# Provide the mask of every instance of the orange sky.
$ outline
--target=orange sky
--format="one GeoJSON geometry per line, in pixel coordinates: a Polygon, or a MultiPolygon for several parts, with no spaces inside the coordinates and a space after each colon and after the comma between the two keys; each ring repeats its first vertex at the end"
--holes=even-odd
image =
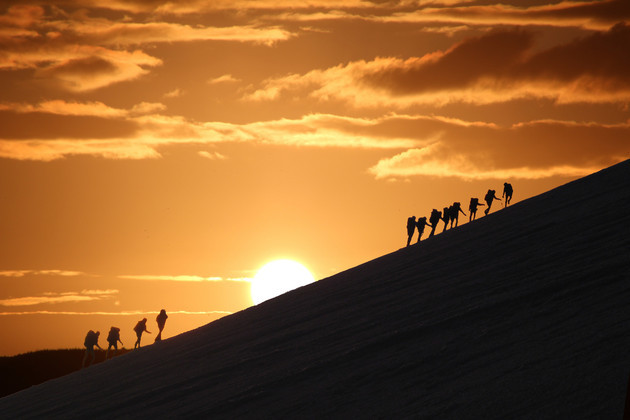
{"type": "Polygon", "coordinates": [[[87,329],[107,331],[112,324],[121,327],[126,347],[133,346],[133,324],[146,315],[155,331],[155,315],[164,307],[170,315],[164,334],[165,338],[250,306],[249,281],[263,264],[278,257],[301,261],[319,280],[405,245],[407,216],[424,216],[457,200],[465,204],[491,187],[500,193],[504,180],[514,184],[516,202],[630,157],[630,1],[581,1],[325,0],[241,0],[183,1],[140,0],[6,1],[0,6],[0,332],[0,356],[45,348],[81,347],[87,329]]]}

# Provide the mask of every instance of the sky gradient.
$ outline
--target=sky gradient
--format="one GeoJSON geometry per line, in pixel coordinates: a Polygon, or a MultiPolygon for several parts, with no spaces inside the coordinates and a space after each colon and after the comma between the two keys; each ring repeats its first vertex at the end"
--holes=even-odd
{"type": "Polygon", "coordinates": [[[250,280],[265,263],[278,258],[296,259],[320,279],[405,246],[407,216],[423,216],[459,200],[466,212],[469,199],[512,182],[515,203],[630,157],[630,3],[626,0],[578,1],[375,1],[310,0],[297,3],[289,0],[137,1],[9,1],[0,6],[0,296],[0,356],[45,348],[81,347],[87,329],[106,331],[113,325],[121,327],[126,348],[133,344],[132,326],[143,317],[149,318],[148,330],[156,330],[155,317],[162,307],[169,313],[164,338],[251,306],[250,280]]]}

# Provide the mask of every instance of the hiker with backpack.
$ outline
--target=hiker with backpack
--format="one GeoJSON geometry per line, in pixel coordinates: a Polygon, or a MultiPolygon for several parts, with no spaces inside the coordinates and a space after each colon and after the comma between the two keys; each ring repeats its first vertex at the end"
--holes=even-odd
{"type": "Polygon", "coordinates": [[[479,206],[486,206],[483,204],[479,203],[479,199],[477,198],[471,198],[469,206],[470,215],[469,217],[469,221],[475,220],[476,216],[477,208],[479,206]]]}
{"type": "Polygon", "coordinates": [[[505,197],[505,207],[510,204],[510,202],[512,198],[513,192],[513,188],[511,184],[506,182],[504,184],[503,194],[502,197],[505,197]]]}
{"type": "Polygon", "coordinates": [[[454,202],[451,208],[450,212],[451,226],[449,227],[453,228],[453,222],[455,223],[455,227],[459,226],[458,225],[458,219],[460,211],[465,217],[466,215],[461,208],[461,203],[459,202],[454,202]]]}
{"type": "Polygon", "coordinates": [[[111,348],[113,347],[114,349],[113,356],[115,356],[117,351],[117,343],[120,342],[120,344],[124,346],[124,345],[120,338],[120,328],[119,328],[112,326],[110,329],[107,339],[108,345],[109,343],[108,348],[106,352],[105,359],[106,360],[108,359],[108,355],[111,348]]]}
{"type": "Polygon", "coordinates": [[[430,216],[429,221],[432,228],[432,229],[429,236],[430,237],[434,236],[435,230],[437,226],[437,223],[441,220],[442,216],[441,212],[436,209],[433,209],[430,216]]]}
{"type": "Polygon", "coordinates": [[[484,210],[484,215],[488,215],[489,212],[493,201],[495,199],[501,201],[503,201],[497,197],[496,196],[496,191],[494,190],[489,189],[485,196],[484,200],[486,201],[487,205],[487,209],[484,210]]]}
{"type": "Polygon", "coordinates": [[[448,225],[450,221],[450,217],[452,209],[451,207],[444,207],[443,210],[442,215],[442,219],[444,222],[443,232],[446,230],[448,225]]]}
{"type": "Polygon", "coordinates": [[[139,348],[140,348],[141,338],[141,337],[144,331],[150,334],[152,333],[146,329],[146,326],[147,318],[143,318],[142,320],[138,322],[134,328],[134,330],[137,336],[137,339],[134,345],[134,349],[139,348]]]}
{"type": "Polygon", "coordinates": [[[416,228],[416,220],[415,216],[412,216],[408,218],[407,223],[407,233],[408,235],[407,246],[409,246],[416,228]]]}
{"type": "Polygon", "coordinates": [[[84,345],[86,349],[83,359],[82,364],[82,368],[86,367],[86,362],[89,354],[91,355],[91,359],[88,366],[94,362],[95,358],[95,353],[94,346],[96,346],[102,350],[98,343],[98,339],[100,334],[99,330],[95,332],[91,330],[89,330],[84,340],[84,345]]]}
{"type": "Polygon", "coordinates": [[[419,219],[418,217],[416,224],[418,232],[418,237],[417,242],[419,243],[423,234],[425,226],[434,227],[428,223],[427,222],[427,218],[425,217],[420,217],[419,219]]]}
{"type": "Polygon", "coordinates": [[[162,309],[156,318],[156,323],[157,321],[159,331],[155,339],[155,343],[161,341],[162,337],[161,337],[163,329],[164,329],[166,320],[167,320],[168,316],[165,311],[166,310],[162,309]]]}

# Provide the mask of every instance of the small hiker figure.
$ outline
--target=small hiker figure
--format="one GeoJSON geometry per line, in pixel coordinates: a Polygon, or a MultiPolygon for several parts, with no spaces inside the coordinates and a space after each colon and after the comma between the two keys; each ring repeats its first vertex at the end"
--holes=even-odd
{"type": "Polygon", "coordinates": [[[155,342],[158,342],[162,340],[162,332],[165,326],[166,321],[168,317],[165,310],[163,309],[162,309],[156,318],[156,323],[157,321],[159,331],[155,339],[155,342]]]}
{"type": "Polygon", "coordinates": [[[143,318],[143,320],[139,321],[134,328],[135,333],[136,331],[137,339],[134,345],[134,349],[139,348],[140,348],[141,337],[144,331],[150,334],[152,333],[146,329],[146,326],[147,318],[143,318]]]}
{"type": "Polygon", "coordinates": [[[114,348],[113,355],[114,356],[116,355],[118,342],[119,342],[124,346],[123,342],[120,339],[120,328],[119,328],[112,326],[108,334],[107,340],[108,344],[108,348],[106,352],[105,358],[107,361],[109,352],[112,347],[114,348]]]}
{"type": "Polygon", "coordinates": [[[500,201],[502,200],[497,197],[496,196],[496,191],[494,190],[488,190],[488,191],[485,196],[484,200],[485,200],[487,204],[487,208],[484,210],[484,214],[488,216],[493,200],[496,199],[500,201]]]}
{"type": "Polygon", "coordinates": [[[448,225],[450,221],[451,207],[444,207],[443,210],[442,215],[442,219],[444,222],[443,232],[446,230],[448,225]]]}
{"type": "Polygon", "coordinates": [[[432,229],[429,236],[430,237],[434,236],[435,230],[437,226],[437,223],[441,220],[442,216],[441,212],[436,209],[433,209],[430,216],[429,221],[432,228],[432,229]]]}
{"type": "Polygon", "coordinates": [[[479,199],[477,198],[471,198],[469,206],[470,215],[469,217],[469,221],[475,220],[476,216],[477,208],[479,206],[486,206],[483,204],[479,203],[479,199]]]}
{"type": "Polygon", "coordinates": [[[433,226],[427,223],[427,218],[425,217],[420,217],[419,219],[418,217],[416,224],[418,232],[418,238],[417,243],[419,243],[423,234],[425,226],[427,226],[431,227],[433,226]]]}
{"type": "Polygon", "coordinates": [[[416,220],[415,216],[413,216],[408,218],[407,223],[407,233],[408,235],[407,246],[409,246],[416,228],[416,220]]]}
{"type": "Polygon", "coordinates": [[[91,355],[91,359],[87,366],[90,366],[94,361],[95,357],[95,353],[94,346],[96,346],[102,350],[98,343],[98,339],[100,334],[99,330],[95,332],[91,330],[89,330],[86,336],[84,341],[84,345],[86,348],[82,363],[82,368],[86,367],[86,362],[89,354],[91,355]]]}
{"type": "Polygon", "coordinates": [[[449,227],[453,228],[453,222],[455,223],[455,227],[459,226],[458,225],[458,219],[460,211],[465,217],[466,215],[461,208],[461,203],[459,202],[454,202],[452,206],[451,207],[450,217],[451,221],[451,226],[449,227]]]}
{"type": "Polygon", "coordinates": [[[513,192],[513,188],[511,184],[506,182],[504,184],[503,195],[501,196],[506,198],[505,199],[504,205],[506,208],[508,204],[509,205],[512,198],[513,192]]]}

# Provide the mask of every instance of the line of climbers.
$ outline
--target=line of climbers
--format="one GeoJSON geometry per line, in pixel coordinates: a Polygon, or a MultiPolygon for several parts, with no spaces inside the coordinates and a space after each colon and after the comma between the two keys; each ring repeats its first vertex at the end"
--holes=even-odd
{"type": "MultiPolygon", "coordinates": [[[[94,362],[95,356],[95,346],[102,350],[103,350],[98,343],[100,331],[89,330],[85,338],[84,343],[86,350],[83,358],[82,367],[85,367],[89,356],[91,355],[91,360],[87,364],[88,366],[94,362]]],[[[105,360],[107,360],[109,356],[109,352],[112,347],[114,348],[113,355],[114,357],[118,349],[117,345],[119,341],[124,347],[124,345],[120,338],[120,328],[112,326],[110,329],[107,339],[109,345],[105,355],[105,360]]],[[[138,322],[133,329],[136,335],[137,339],[134,345],[134,349],[139,348],[143,332],[152,333],[146,329],[147,318],[144,318],[138,322]]],[[[166,320],[168,316],[163,308],[156,318],[159,330],[158,334],[155,339],[155,343],[161,341],[162,337],[162,332],[165,326],[166,320]]]]}
{"type": "MultiPolygon", "coordinates": [[[[466,216],[466,213],[462,210],[460,202],[454,202],[451,206],[443,208],[442,212],[436,209],[433,209],[427,223],[427,217],[420,217],[416,220],[416,216],[412,216],[407,219],[407,232],[408,236],[407,243],[408,247],[417,228],[418,236],[417,242],[420,242],[426,226],[430,227],[431,231],[429,237],[433,236],[440,220],[444,222],[442,232],[444,232],[450,224],[450,228],[458,227],[459,212],[466,216]]],[[[470,199],[469,210],[469,221],[475,220],[478,206],[487,206],[483,214],[488,215],[494,200],[503,201],[496,196],[496,190],[489,189],[484,198],[486,205],[479,203],[479,199],[474,197],[470,199]]],[[[513,193],[513,186],[505,181],[502,198],[505,198],[504,205],[506,207],[510,204],[513,193]]]]}

